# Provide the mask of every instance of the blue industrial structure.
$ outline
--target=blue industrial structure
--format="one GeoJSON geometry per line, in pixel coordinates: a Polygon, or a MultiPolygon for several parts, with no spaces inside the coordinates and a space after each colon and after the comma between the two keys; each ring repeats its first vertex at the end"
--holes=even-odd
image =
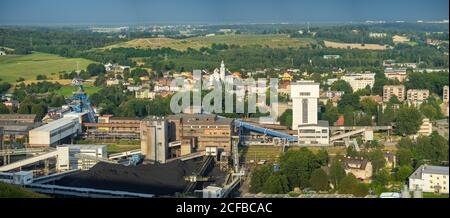
{"type": "Polygon", "coordinates": [[[298,138],[294,136],[276,131],[269,129],[261,127],[256,126],[249,123],[244,122],[240,120],[235,120],[234,123],[236,127],[259,133],[270,136],[279,138],[286,139],[290,142],[293,142],[298,141],[298,138]]]}
{"type": "Polygon", "coordinates": [[[96,123],[95,112],[89,100],[88,96],[84,90],[83,88],[82,81],[79,79],[73,79],[72,84],[72,86],[77,87],[80,89],[75,93],[73,95],[71,99],[72,101],[71,105],[70,105],[73,110],[74,111],[78,113],[87,112],[88,122],[91,123],[96,123]]]}

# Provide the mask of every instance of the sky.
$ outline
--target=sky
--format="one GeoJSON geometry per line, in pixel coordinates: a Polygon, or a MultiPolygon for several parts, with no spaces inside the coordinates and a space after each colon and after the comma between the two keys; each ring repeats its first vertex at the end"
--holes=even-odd
{"type": "Polygon", "coordinates": [[[342,22],[374,20],[396,21],[439,20],[449,19],[449,0],[443,0],[0,0],[0,24],[6,25],[35,24],[41,25],[80,24],[100,24],[171,23],[280,23],[325,22],[342,22]]]}

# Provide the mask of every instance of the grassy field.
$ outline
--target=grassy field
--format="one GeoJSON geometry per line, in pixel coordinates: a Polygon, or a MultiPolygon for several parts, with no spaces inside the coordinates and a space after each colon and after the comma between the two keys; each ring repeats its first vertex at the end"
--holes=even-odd
{"type": "Polygon", "coordinates": [[[423,194],[423,198],[449,198],[449,195],[447,194],[440,194],[430,193],[424,192],[423,194]]]}
{"type": "Polygon", "coordinates": [[[268,35],[245,34],[241,35],[221,35],[206,37],[207,36],[189,38],[180,40],[167,38],[147,38],[137,39],[126,42],[112,45],[105,48],[117,48],[121,47],[128,48],[136,48],[153,49],[166,47],[182,51],[188,48],[199,49],[202,47],[210,47],[213,43],[220,44],[247,46],[258,45],[273,48],[286,48],[291,47],[296,48],[308,46],[310,44],[315,43],[315,40],[303,38],[291,38],[287,35],[268,35]]]}
{"type": "Polygon", "coordinates": [[[375,44],[364,44],[364,47],[362,44],[356,43],[341,43],[329,41],[324,41],[326,47],[334,48],[347,49],[357,49],[376,50],[385,50],[390,48],[390,46],[375,44]]]}
{"type": "Polygon", "coordinates": [[[61,71],[71,71],[77,69],[77,62],[79,65],[79,69],[85,69],[89,64],[94,62],[89,60],[78,58],[66,58],[55,55],[42,53],[35,53],[28,55],[16,55],[0,56],[0,78],[4,81],[13,83],[20,77],[21,77],[27,80],[32,80],[36,79],[36,75],[41,74],[46,75],[50,78],[54,78],[57,79],[58,77],[57,73],[61,71]]]}
{"type": "Polygon", "coordinates": [[[0,182],[0,198],[47,198],[47,196],[29,191],[29,190],[16,186],[0,182]]]}
{"type": "MultiPolygon", "coordinates": [[[[72,96],[73,92],[78,90],[76,89],[78,88],[73,87],[70,85],[64,85],[62,88],[55,92],[55,93],[59,95],[64,95],[62,96],[67,97],[72,96]]],[[[89,96],[99,91],[102,88],[96,87],[92,84],[88,83],[84,84],[83,85],[84,89],[89,96]]]]}

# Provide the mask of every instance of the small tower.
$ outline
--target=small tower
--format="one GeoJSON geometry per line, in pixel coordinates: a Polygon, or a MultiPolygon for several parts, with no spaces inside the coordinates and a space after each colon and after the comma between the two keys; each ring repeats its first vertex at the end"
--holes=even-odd
{"type": "Polygon", "coordinates": [[[223,81],[225,81],[226,74],[226,70],[225,65],[223,60],[222,59],[220,70],[220,79],[223,81]]]}

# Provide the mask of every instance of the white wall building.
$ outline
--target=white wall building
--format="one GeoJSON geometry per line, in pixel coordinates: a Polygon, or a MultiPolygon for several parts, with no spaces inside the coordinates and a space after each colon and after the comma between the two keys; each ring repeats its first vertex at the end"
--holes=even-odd
{"type": "Polygon", "coordinates": [[[435,192],[448,194],[449,184],[448,185],[449,179],[449,166],[437,166],[421,165],[409,178],[409,189],[413,191],[417,190],[425,192],[435,192]]]}
{"type": "Polygon", "coordinates": [[[33,129],[29,132],[29,142],[30,146],[39,147],[48,147],[53,146],[59,144],[64,140],[70,137],[81,133],[81,126],[79,118],[75,117],[65,117],[60,119],[59,119],[37,128],[33,129]]]}
{"type": "Polygon", "coordinates": [[[361,74],[351,74],[343,76],[341,79],[349,83],[352,88],[354,92],[361,89],[365,89],[368,86],[372,89],[375,82],[375,74],[373,73],[365,73],[361,74]]]}
{"type": "Polygon", "coordinates": [[[63,145],[67,147],[68,147],[69,151],[70,169],[74,169],[87,170],[93,167],[98,161],[94,160],[94,158],[107,158],[107,146],[105,145],[88,145],[77,144],[73,145],[63,145]],[[77,153],[79,155],[84,155],[94,157],[93,159],[81,158],[76,157],[77,153]]]}
{"type": "Polygon", "coordinates": [[[319,83],[315,83],[314,81],[299,81],[291,84],[291,97],[293,100],[293,117],[292,130],[298,130],[299,125],[317,125],[318,106],[318,102],[320,87],[319,83]]]}
{"type": "Polygon", "coordinates": [[[318,121],[318,125],[300,125],[298,128],[298,139],[299,145],[306,145],[323,146],[327,146],[330,144],[329,141],[329,125],[328,121],[318,121]]]}

